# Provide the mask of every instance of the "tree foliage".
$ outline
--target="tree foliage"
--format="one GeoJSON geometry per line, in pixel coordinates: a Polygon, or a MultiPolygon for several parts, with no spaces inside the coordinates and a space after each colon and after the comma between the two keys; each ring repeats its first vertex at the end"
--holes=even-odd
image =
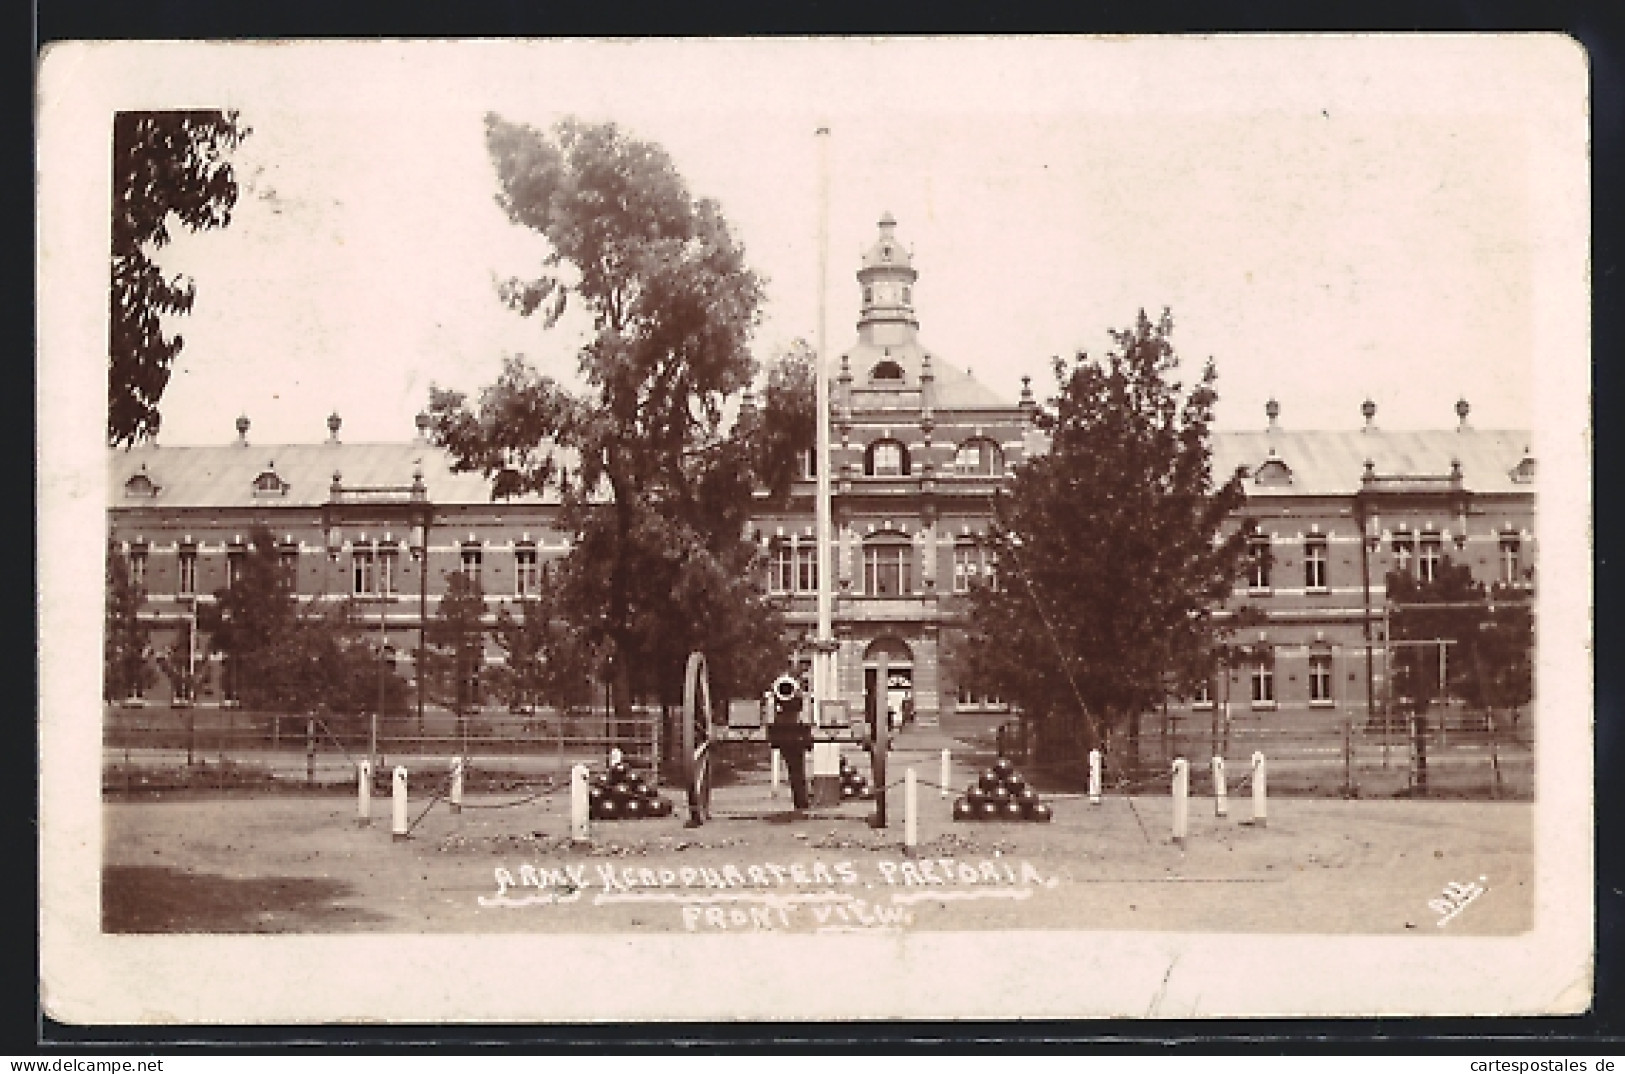
{"type": "Polygon", "coordinates": [[[145,600],[145,591],[133,581],[125,555],[111,541],[107,549],[104,630],[104,701],[121,701],[150,686],[156,678],[151,662],[150,627],[140,619],[139,612],[145,600]]]}
{"type": "Polygon", "coordinates": [[[1393,691],[1400,707],[1422,712],[1448,697],[1460,699],[1478,712],[1511,711],[1515,722],[1520,709],[1532,700],[1534,643],[1532,611],[1529,594],[1504,585],[1488,586],[1475,580],[1469,567],[1442,556],[1431,580],[1422,580],[1410,571],[1392,570],[1386,580],[1392,641],[1403,643],[1393,647],[1393,691]],[[1450,641],[1441,673],[1440,646],[1426,642],[1450,641]]]}
{"type": "Polygon", "coordinates": [[[392,672],[381,668],[380,658],[364,638],[364,628],[347,608],[327,614],[301,611],[293,579],[285,569],[273,533],[261,523],[252,528],[234,582],[214,592],[214,602],[198,606],[198,627],[209,635],[209,648],[225,657],[240,699],[247,707],[295,713],[321,710],[350,714],[378,709],[381,677],[385,711],[405,711],[405,684],[392,672]]]}
{"type": "Polygon", "coordinates": [[[583,391],[573,391],[519,359],[510,359],[474,406],[456,391],[431,391],[436,439],[453,453],[457,468],[486,474],[497,498],[548,491],[561,496],[564,524],[578,535],[558,574],[558,613],[578,631],[579,642],[608,658],[618,715],[628,717],[635,688],[653,689],[676,677],[671,653],[704,647],[717,667],[730,665],[730,647],[771,643],[773,614],[751,566],[755,551],[741,536],[750,512],[759,446],[747,431],[725,421],[725,402],[751,383],[758,369],[747,348],[763,291],[714,201],[692,198],[666,152],[615,127],[564,120],[549,133],[489,116],[485,134],[498,179],[497,201],[515,223],[539,232],[550,244],[537,278],[508,281],[499,291],[509,306],[552,327],[572,301],[588,311],[592,327],[576,354],[583,391]]]}
{"type": "Polygon", "coordinates": [[[484,623],[485,599],[479,582],[466,571],[454,571],[447,574],[447,588],[440,601],[435,616],[428,621],[425,631],[426,682],[436,699],[452,707],[461,724],[479,704],[487,677],[484,658],[487,629],[484,623]]]}
{"type": "Polygon", "coordinates": [[[207,111],[116,112],[113,127],[113,146],[108,439],[115,447],[156,435],[162,420],[158,409],[174,360],[185,343],[180,335],[165,337],[162,318],[191,312],[196,296],[195,284],[185,276],[166,278],[151,256],[171,242],[171,217],[193,231],[227,226],[239,191],[228,155],[250,132],[235,112],[207,111]]]}
{"type": "Polygon", "coordinates": [[[1189,691],[1229,658],[1226,642],[1239,620],[1221,611],[1244,567],[1247,526],[1230,521],[1245,499],[1237,476],[1217,485],[1212,475],[1209,430],[1217,394],[1211,360],[1189,390],[1173,379],[1180,363],[1171,342],[1172,320],[1167,311],[1154,323],[1142,311],[1133,327],[1111,333],[1116,346],[1102,359],[1056,360],[1057,394],[1038,415],[1050,448],[1016,467],[1009,493],[996,497],[988,542],[998,559],[1000,585],[972,587],[965,654],[974,684],[1020,704],[1049,742],[1087,751],[1175,692],[1189,691]]]}

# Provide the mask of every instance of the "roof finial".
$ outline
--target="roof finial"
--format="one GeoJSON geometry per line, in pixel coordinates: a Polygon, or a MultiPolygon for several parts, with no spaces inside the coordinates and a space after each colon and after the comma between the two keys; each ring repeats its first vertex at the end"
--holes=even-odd
{"type": "Polygon", "coordinates": [[[241,414],[236,420],[235,425],[239,438],[239,446],[247,446],[247,436],[250,426],[250,421],[245,414],[241,414]]]}
{"type": "Polygon", "coordinates": [[[428,432],[431,422],[430,416],[426,411],[420,410],[415,417],[415,424],[417,432],[417,439],[420,441],[426,441],[428,436],[428,432]]]}
{"type": "Polygon", "coordinates": [[[1361,405],[1361,412],[1365,420],[1365,430],[1370,431],[1374,430],[1374,418],[1377,410],[1376,405],[1373,400],[1368,397],[1361,405]]]}
{"type": "Polygon", "coordinates": [[[1455,411],[1459,420],[1458,431],[1466,430],[1468,427],[1468,417],[1470,410],[1470,406],[1465,397],[1461,397],[1455,405],[1455,411]]]}
{"type": "Polygon", "coordinates": [[[342,423],[342,419],[336,410],[330,414],[327,420],[327,426],[330,432],[330,442],[335,443],[339,442],[339,433],[342,423]]]}
{"type": "Polygon", "coordinates": [[[1273,396],[1265,403],[1265,410],[1268,422],[1268,428],[1272,431],[1278,428],[1278,420],[1281,408],[1279,403],[1273,396]]]}

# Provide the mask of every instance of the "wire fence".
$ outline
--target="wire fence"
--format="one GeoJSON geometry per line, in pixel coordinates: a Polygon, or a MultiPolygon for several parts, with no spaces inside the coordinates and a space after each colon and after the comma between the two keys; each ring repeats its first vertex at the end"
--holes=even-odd
{"type": "Polygon", "coordinates": [[[209,707],[115,706],[105,710],[103,730],[103,787],[108,793],[180,789],[293,790],[354,789],[359,762],[372,757],[375,787],[387,794],[393,766],[403,765],[411,772],[445,774],[453,757],[462,757],[466,790],[495,792],[545,788],[564,782],[575,764],[602,767],[613,749],[634,769],[658,785],[656,758],[661,750],[663,725],[660,710],[638,709],[626,720],[602,709],[536,713],[478,712],[461,719],[449,712],[382,716],[308,715],[209,707]]]}
{"type": "MultiPolygon", "coordinates": [[[[1533,729],[1526,719],[1514,720],[1503,712],[1493,716],[1454,706],[1436,707],[1423,715],[1372,721],[1335,712],[1252,712],[1227,718],[1204,713],[1146,716],[1136,737],[1119,733],[1105,749],[1102,778],[1109,785],[1140,791],[1166,792],[1172,761],[1182,757],[1190,762],[1193,791],[1212,782],[1211,757],[1223,757],[1231,794],[1249,770],[1254,752],[1267,756],[1270,793],[1341,797],[1444,797],[1531,800],[1534,794],[1533,729]]],[[[1078,757],[1056,759],[1012,721],[977,743],[987,760],[1003,755],[1024,764],[1023,771],[1058,789],[1074,790],[1087,785],[1087,759],[1078,757]]]]}

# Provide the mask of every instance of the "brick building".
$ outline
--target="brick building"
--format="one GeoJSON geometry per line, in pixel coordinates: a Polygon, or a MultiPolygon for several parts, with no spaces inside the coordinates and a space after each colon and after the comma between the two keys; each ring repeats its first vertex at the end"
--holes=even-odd
{"type": "MultiPolygon", "coordinates": [[[[552,501],[535,497],[492,504],[482,477],[452,472],[448,455],[428,442],[423,415],[414,439],[384,444],[348,444],[335,414],[325,442],[272,446],[253,443],[247,418],[239,418],[235,443],[193,447],[145,445],[109,453],[110,536],[146,589],[156,649],[185,638],[197,604],[226,583],[251,525],[264,521],[278,536],[303,598],[313,601],[355,600],[400,670],[411,677],[421,615],[432,616],[450,571],[476,572],[492,609],[537,585],[540,564],[568,550],[552,501]]],[[[1264,713],[1321,715],[1334,722],[1367,715],[1386,690],[1383,645],[1384,578],[1393,567],[1428,574],[1447,553],[1484,580],[1533,585],[1535,468],[1527,432],[1473,429],[1466,401],[1457,403],[1455,425],[1435,431],[1387,432],[1367,400],[1363,430],[1299,432],[1283,425],[1273,399],[1262,430],[1214,434],[1214,474],[1245,470],[1248,506],[1274,561],[1237,592],[1269,615],[1255,642],[1264,659],[1170,711],[1197,719],[1218,706],[1240,721],[1264,713]]],[[[834,617],[842,697],[855,698],[873,683],[873,667],[884,653],[891,709],[909,701],[922,724],[955,709],[1001,708],[1000,699],[975,696],[956,676],[953,639],[968,585],[997,571],[972,538],[988,525],[993,491],[1029,452],[1044,450],[1030,386],[1014,401],[1003,399],[921,340],[912,298],[918,275],[888,213],[856,273],[861,295],[856,341],[839,354],[831,379],[834,617]]],[[[761,545],[768,589],[787,596],[793,629],[809,637],[815,620],[814,477],[810,456],[786,506],[759,510],[750,534],[761,545]]],[[[216,675],[198,704],[231,702],[230,676],[216,675]]],[[[145,700],[168,704],[168,684],[160,680],[145,700]]]]}

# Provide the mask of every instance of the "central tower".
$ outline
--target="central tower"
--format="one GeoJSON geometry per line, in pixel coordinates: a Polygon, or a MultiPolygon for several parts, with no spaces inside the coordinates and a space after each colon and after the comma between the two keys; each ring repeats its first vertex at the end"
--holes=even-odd
{"type": "Polygon", "coordinates": [[[896,221],[890,212],[885,212],[879,222],[879,237],[862,257],[862,264],[857,274],[862,293],[858,330],[861,343],[883,346],[894,346],[913,341],[918,324],[912,305],[912,288],[918,274],[912,265],[912,254],[898,242],[895,235],[896,221]]]}

